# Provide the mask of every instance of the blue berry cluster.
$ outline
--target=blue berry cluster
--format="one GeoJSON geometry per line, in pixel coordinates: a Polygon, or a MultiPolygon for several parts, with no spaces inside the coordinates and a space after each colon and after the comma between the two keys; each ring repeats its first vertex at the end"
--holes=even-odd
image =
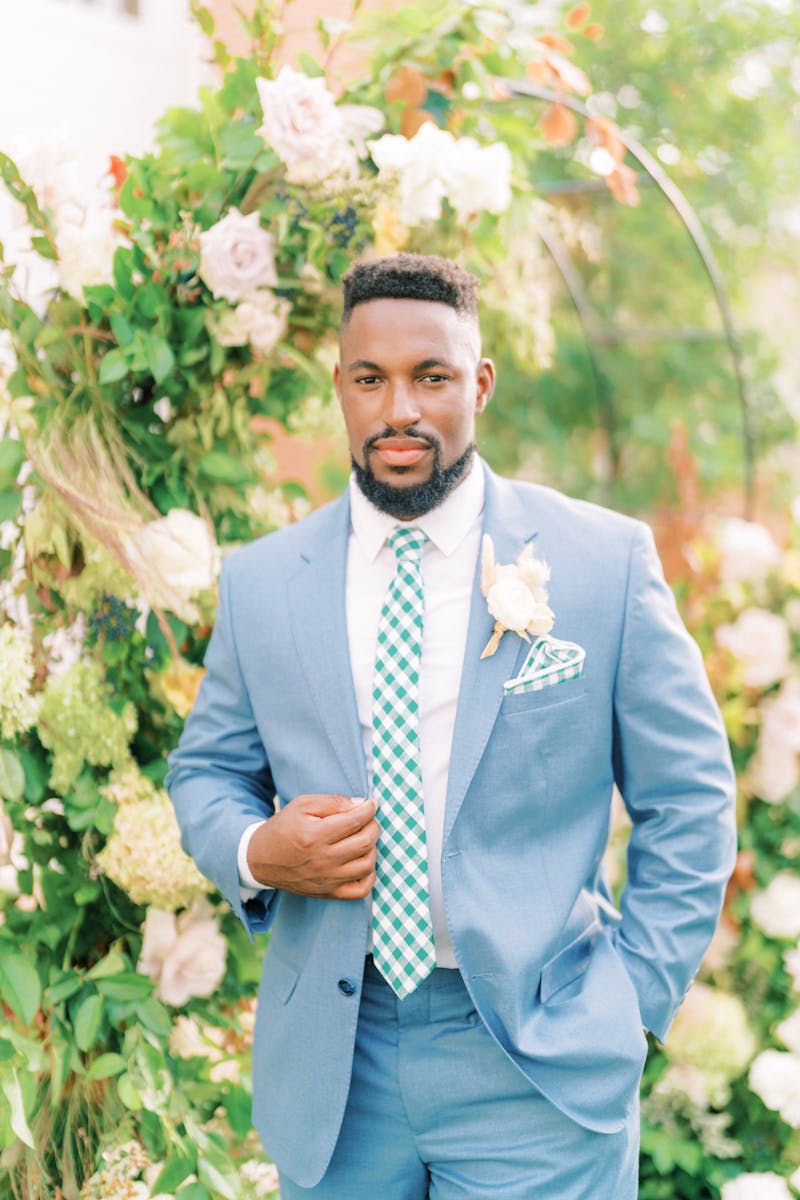
{"type": "Polygon", "coordinates": [[[136,610],[126,605],[124,601],[111,594],[103,593],[97,601],[88,619],[89,634],[97,641],[102,637],[105,641],[118,642],[127,640],[132,634],[138,614],[136,610]]]}
{"type": "Polygon", "coordinates": [[[335,213],[330,222],[334,242],[338,245],[344,247],[350,243],[358,223],[358,215],[353,205],[335,213]]]}

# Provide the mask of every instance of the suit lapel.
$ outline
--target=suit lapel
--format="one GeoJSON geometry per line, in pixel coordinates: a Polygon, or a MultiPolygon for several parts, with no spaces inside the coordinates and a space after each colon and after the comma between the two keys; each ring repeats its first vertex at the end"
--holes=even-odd
{"type": "Polygon", "coordinates": [[[298,568],[288,581],[290,619],[300,664],[305,673],[319,717],[342,768],[352,795],[369,795],[361,732],[350,661],[346,613],[346,565],[350,522],[349,495],[346,490],[341,498],[322,513],[315,541],[302,555],[298,568]]]}
{"type": "MultiPolygon", "coordinates": [[[[480,589],[480,550],[473,585],[468,629],[449,768],[444,837],[448,837],[496,720],[503,697],[503,682],[514,675],[530,645],[512,631],[504,634],[494,655],[483,660],[480,656],[491,635],[494,623],[480,589]]],[[[484,464],[486,485],[483,530],[492,537],[498,563],[514,562],[525,544],[537,535],[535,525],[524,511],[509,483],[495,476],[484,464]]]]}

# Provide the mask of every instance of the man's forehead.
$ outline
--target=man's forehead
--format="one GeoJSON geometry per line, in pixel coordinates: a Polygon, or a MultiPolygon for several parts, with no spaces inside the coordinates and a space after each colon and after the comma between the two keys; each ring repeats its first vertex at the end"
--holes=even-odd
{"type": "Polygon", "coordinates": [[[448,304],[437,301],[393,297],[372,299],[358,303],[340,326],[340,341],[342,345],[354,346],[366,341],[391,344],[396,344],[399,333],[405,342],[411,339],[416,343],[428,346],[434,354],[438,345],[464,346],[480,355],[480,334],[477,320],[469,314],[461,313],[448,304]]]}

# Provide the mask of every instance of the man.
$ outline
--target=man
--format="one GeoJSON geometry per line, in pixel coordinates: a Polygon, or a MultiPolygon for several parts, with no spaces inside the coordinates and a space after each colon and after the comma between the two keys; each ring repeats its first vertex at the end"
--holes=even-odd
{"type": "Polygon", "coordinates": [[[253,1050],[254,1122],[280,1170],[283,1200],[444,1200],[490,1196],[511,1200],[633,1200],[637,1187],[638,1091],[648,1029],[663,1039],[713,931],[734,854],[733,782],[726,740],[697,649],[679,620],[645,525],[541,487],[498,479],[474,453],[475,419],[492,396],[495,368],[481,353],[475,280],[446,259],[401,255],[354,267],[346,277],[336,386],[349,436],[353,474],[346,494],[305,520],[230,554],[222,571],[218,619],[206,658],[207,674],[167,778],[187,849],[251,932],[269,930],[253,1050]],[[633,822],[621,915],[612,903],[602,866],[615,781],[633,822]],[[503,603],[488,588],[500,578],[503,603]]]}

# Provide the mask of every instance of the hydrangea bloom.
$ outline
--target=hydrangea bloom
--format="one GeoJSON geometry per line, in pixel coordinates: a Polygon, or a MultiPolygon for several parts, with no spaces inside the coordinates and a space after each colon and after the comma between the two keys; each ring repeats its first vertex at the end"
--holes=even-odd
{"type": "Polygon", "coordinates": [[[195,898],[212,890],[212,886],[200,873],[181,848],[179,831],[173,808],[165,792],[158,792],[150,798],[121,806],[116,816],[114,830],[106,846],[97,859],[98,867],[138,904],[155,906],[161,909],[173,910],[190,905],[195,898]]]}
{"type": "Polygon", "coordinates": [[[694,1066],[704,1075],[709,1100],[722,1105],[727,1101],[729,1082],[742,1071],[755,1053],[757,1046],[755,1038],[748,1025],[746,1010],[738,998],[701,983],[694,983],[688,992],[673,1024],[665,1044],[665,1052],[672,1062],[694,1066]]]}
{"type": "Polygon", "coordinates": [[[126,703],[119,713],[110,708],[108,695],[99,667],[92,662],[78,662],[62,676],[48,680],[43,696],[38,725],[39,736],[44,746],[53,752],[51,787],[63,795],[72,787],[85,763],[97,766],[117,767],[130,760],[129,743],[138,726],[134,704],[126,703]]]}
{"type": "Polygon", "coordinates": [[[38,710],[38,699],[31,694],[30,687],[34,673],[31,643],[24,631],[7,624],[0,627],[0,677],[2,681],[0,692],[0,735],[5,739],[11,739],[28,729],[35,723],[38,710]]]}

